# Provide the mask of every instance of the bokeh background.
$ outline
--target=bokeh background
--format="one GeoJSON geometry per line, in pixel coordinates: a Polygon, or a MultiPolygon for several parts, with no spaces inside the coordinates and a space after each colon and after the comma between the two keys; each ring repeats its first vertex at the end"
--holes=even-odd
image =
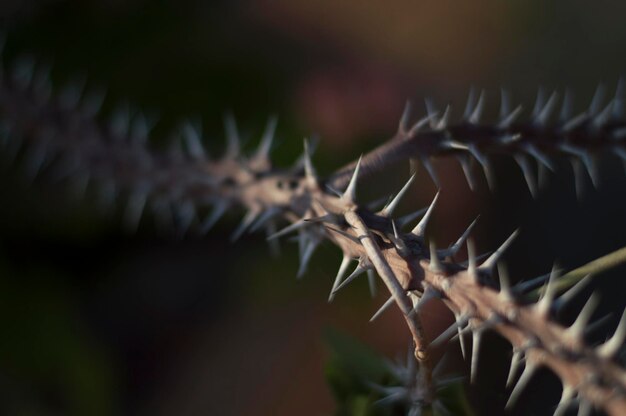
{"type": "MultiPolygon", "coordinates": [[[[396,0],[383,2],[275,0],[213,1],[75,0],[1,1],[0,17],[8,37],[4,65],[25,53],[54,64],[52,77],[58,87],[85,76],[89,87],[106,87],[108,94],[102,118],[119,102],[130,101],[159,117],[154,142],[165,140],[168,130],[185,117],[202,119],[207,143],[212,150],[222,147],[222,113],[232,109],[251,148],[270,114],[280,115],[276,163],[288,164],[300,154],[303,136],[317,135],[321,140],[314,160],[322,173],[329,173],[392,135],[406,99],[432,97],[439,106],[452,102],[460,115],[469,86],[487,88],[490,111],[496,112],[500,86],[512,90],[515,100],[532,107],[538,86],[573,89],[579,110],[587,105],[599,81],[612,90],[626,67],[626,3],[610,1],[447,1],[396,0]]],[[[341,257],[337,249],[327,245],[317,253],[304,280],[296,281],[297,257],[295,246],[286,243],[279,258],[271,257],[262,235],[249,235],[232,246],[227,240],[238,219],[233,213],[206,236],[176,237],[158,232],[148,214],[135,234],[124,231],[118,210],[102,212],[92,198],[76,200],[66,186],[46,183],[45,172],[33,184],[25,179],[20,166],[1,159],[0,192],[0,413],[10,415],[324,415],[334,413],[333,398],[323,376],[328,353],[323,334],[329,326],[356,337],[389,357],[405,352],[408,336],[401,319],[392,311],[370,325],[368,319],[386,297],[383,289],[372,302],[363,279],[329,304],[325,301],[341,257]]],[[[577,202],[570,166],[563,159],[556,174],[550,174],[540,198],[533,202],[511,158],[495,159],[499,187],[490,193],[481,178],[478,190],[470,193],[457,164],[443,160],[436,165],[443,182],[442,200],[429,231],[443,246],[456,238],[478,213],[482,216],[476,232],[481,249],[492,249],[519,225],[523,231],[507,260],[516,281],[548,271],[555,257],[568,269],[626,245],[623,165],[612,159],[601,159],[602,187],[596,191],[587,183],[585,197],[577,202]]],[[[492,336],[493,353],[485,359],[478,386],[467,391],[478,414],[494,414],[506,399],[503,384],[508,369],[502,341],[492,336]]],[[[547,373],[529,388],[520,414],[544,414],[546,404],[558,401],[559,382],[547,373]]],[[[620,317],[626,269],[599,276],[597,286],[604,288],[601,315],[613,312],[608,328],[620,317]]],[[[378,197],[399,188],[409,175],[405,165],[368,184],[368,193],[378,197]]],[[[421,174],[405,210],[427,205],[436,189],[426,174],[421,174]]],[[[433,332],[450,321],[448,313],[435,306],[424,317],[433,332]]]]}

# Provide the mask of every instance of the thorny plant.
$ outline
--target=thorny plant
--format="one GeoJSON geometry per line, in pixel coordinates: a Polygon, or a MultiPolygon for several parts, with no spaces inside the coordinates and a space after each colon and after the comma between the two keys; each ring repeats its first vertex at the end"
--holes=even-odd
{"type": "Polygon", "coordinates": [[[434,367],[431,350],[456,337],[465,355],[465,338],[471,337],[471,381],[478,372],[481,341],[486,331],[495,331],[510,343],[513,351],[508,383],[514,385],[506,408],[511,409],[538,367],[547,367],[559,377],[564,390],[555,414],[562,414],[576,402],[584,412],[594,406],[613,415],[626,415],[626,372],[614,359],[626,336],[626,313],[611,338],[597,348],[584,343],[584,335],[599,298],[591,296],[573,324],[566,328],[555,319],[555,312],[572,298],[589,277],[563,292],[557,272],[512,286],[498,262],[518,233],[514,232],[495,252],[485,258],[477,256],[470,235],[474,222],[450,248],[439,248],[424,236],[438,200],[437,194],[428,208],[397,219],[395,209],[414,181],[414,174],[391,201],[379,210],[357,199],[359,183],[386,168],[405,161],[421,163],[439,185],[431,160],[439,156],[459,159],[471,188],[477,183],[470,163],[480,164],[490,185],[494,180],[489,157],[497,152],[511,155],[520,166],[533,196],[537,193],[533,159],[541,169],[554,169],[554,156],[570,157],[578,179],[585,168],[597,183],[594,156],[606,150],[626,160],[626,124],[623,117],[623,92],[621,83],[615,97],[604,103],[603,90],[599,88],[587,111],[577,115],[571,114],[571,99],[566,95],[558,112],[556,92],[546,99],[541,92],[528,119],[520,122],[521,107],[510,109],[506,93],[502,95],[500,118],[494,123],[482,123],[485,93],[476,98],[471,93],[463,117],[454,122],[449,107],[440,113],[427,101],[427,116],[413,123],[411,108],[408,104],[392,139],[327,177],[317,175],[308,142],[304,142],[304,154],[292,168],[274,168],[269,156],[277,120],[271,119],[255,153],[243,155],[233,116],[225,117],[227,148],[220,158],[209,158],[198,127],[185,123],[168,151],[153,149],[147,141],[153,124],[141,113],[117,112],[106,126],[96,118],[104,97],[83,92],[81,86],[73,86],[53,95],[47,67],[22,58],[3,74],[0,86],[0,104],[5,152],[14,158],[22,152],[28,174],[35,178],[45,166],[49,175],[73,179],[82,189],[93,183],[108,204],[120,199],[128,200],[124,219],[134,227],[148,206],[159,220],[168,221],[175,217],[181,230],[194,226],[206,233],[230,208],[243,208],[247,213],[232,235],[233,242],[248,231],[267,229],[269,242],[296,232],[300,250],[300,276],[304,273],[315,249],[325,239],[339,247],[343,256],[329,299],[358,276],[367,271],[371,282],[378,274],[391,295],[372,319],[394,304],[399,309],[412,336],[414,360],[394,370],[401,385],[395,387],[371,386],[385,395],[384,403],[403,403],[410,415],[420,415],[425,408],[446,409],[437,397],[437,388],[447,380],[434,367]],[[425,337],[419,310],[437,297],[456,315],[456,322],[433,340],[425,337]],[[455,261],[455,255],[467,244],[468,259],[462,263],[455,261]],[[539,301],[527,295],[542,285],[539,301]],[[212,206],[212,212],[202,221],[197,215],[212,206]],[[357,260],[356,269],[346,277],[351,262],[357,260]],[[421,220],[413,227],[405,228],[420,216],[421,220]],[[278,232],[279,223],[289,224],[278,232]]]}

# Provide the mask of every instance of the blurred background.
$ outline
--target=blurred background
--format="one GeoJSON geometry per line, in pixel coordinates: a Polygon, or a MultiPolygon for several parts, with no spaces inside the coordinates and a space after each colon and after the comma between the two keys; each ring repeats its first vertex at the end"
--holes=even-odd
{"type": "MultiPolygon", "coordinates": [[[[154,140],[158,142],[185,116],[202,119],[209,149],[222,147],[222,113],[232,109],[251,148],[257,141],[269,114],[279,114],[277,164],[288,165],[300,154],[303,137],[315,134],[321,138],[314,162],[325,175],[393,135],[406,98],[414,99],[420,116],[423,97],[432,97],[441,108],[451,102],[460,117],[469,86],[487,89],[490,111],[497,111],[500,86],[512,90],[514,99],[531,109],[539,86],[573,90],[579,110],[586,107],[599,81],[612,91],[626,65],[626,3],[607,1],[434,1],[398,0],[381,2],[276,0],[214,1],[74,0],[2,0],[0,18],[8,36],[5,64],[25,53],[53,64],[52,77],[58,87],[86,76],[87,86],[107,88],[104,116],[117,102],[130,101],[159,117],[154,140]]],[[[238,219],[234,213],[206,236],[175,237],[158,232],[148,215],[135,234],[123,230],[119,209],[103,213],[91,199],[76,200],[65,186],[26,181],[20,165],[0,161],[0,414],[14,415],[330,415],[336,407],[324,377],[328,351],[323,334],[329,326],[357,338],[389,357],[404,353],[409,337],[399,314],[389,312],[370,325],[369,318],[387,297],[381,285],[377,299],[371,300],[364,279],[338,295],[332,305],[325,302],[341,257],[337,249],[327,244],[315,255],[305,279],[296,280],[297,250],[293,244],[284,244],[281,256],[272,258],[262,235],[249,235],[233,245],[226,242],[238,219]]],[[[471,193],[457,163],[445,159],[435,164],[443,182],[442,198],[429,232],[442,245],[452,242],[478,214],[477,241],[482,251],[491,250],[520,225],[523,231],[507,259],[515,281],[545,273],[556,257],[565,268],[572,268],[626,245],[625,182],[622,164],[613,159],[601,159],[602,187],[595,191],[587,180],[583,201],[577,201],[569,162],[560,160],[558,173],[549,175],[539,199],[533,202],[517,166],[508,158],[495,159],[499,187],[490,193],[481,177],[479,188],[471,193]]],[[[507,400],[503,385],[509,367],[503,340],[488,338],[494,350],[468,396],[478,414],[493,414],[507,400]]],[[[597,277],[604,297],[598,316],[614,312],[606,330],[611,331],[623,308],[624,269],[597,277]]],[[[519,414],[544,414],[546,403],[558,402],[559,382],[546,372],[529,390],[519,414]]],[[[400,188],[409,175],[407,165],[368,185],[368,194],[378,198],[400,188]]],[[[429,203],[436,190],[428,176],[420,171],[415,193],[403,206],[406,212],[429,203]]],[[[442,307],[433,306],[424,316],[430,331],[436,331],[452,319],[442,307]]],[[[465,371],[459,359],[456,371],[465,371]]]]}

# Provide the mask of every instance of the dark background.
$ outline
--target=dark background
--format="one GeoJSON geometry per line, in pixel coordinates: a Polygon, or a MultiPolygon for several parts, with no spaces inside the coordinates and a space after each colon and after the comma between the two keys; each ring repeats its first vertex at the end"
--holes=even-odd
{"type": "MultiPolygon", "coordinates": [[[[304,136],[318,134],[321,140],[314,162],[326,174],[392,135],[406,99],[432,96],[441,107],[451,101],[460,115],[470,85],[488,89],[490,110],[496,111],[500,86],[510,88],[515,99],[531,109],[538,86],[574,90],[578,110],[586,107],[599,81],[612,91],[626,64],[626,4],[609,1],[328,1],[258,0],[238,1],[2,1],[0,17],[8,35],[5,66],[24,53],[53,63],[53,79],[58,87],[86,75],[88,87],[104,86],[108,92],[103,115],[124,99],[160,116],[153,140],[163,141],[169,128],[188,115],[202,120],[209,149],[222,146],[221,114],[232,108],[252,146],[270,114],[279,114],[277,163],[288,164],[298,156],[304,136]]],[[[77,201],[65,186],[47,184],[44,174],[32,184],[22,174],[22,166],[2,159],[0,183],[0,413],[10,415],[293,415],[331,415],[334,401],[324,381],[323,328],[332,326],[361,339],[391,357],[405,350],[408,336],[399,315],[389,312],[373,325],[367,322],[386,294],[371,302],[363,279],[328,305],[325,300],[341,256],[335,248],[326,245],[313,259],[309,274],[296,282],[297,254],[293,244],[284,245],[281,257],[271,258],[262,235],[249,235],[233,246],[227,240],[238,219],[234,214],[206,236],[179,239],[158,232],[148,214],[136,233],[128,234],[121,225],[120,209],[102,213],[90,197],[77,201]]],[[[523,231],[508,257],[512,278],[519,280],[546,272],[556,257],[568,269],[626,245],[623,165],[613,158],[601,158],[602,186],[596,192],[587,180],[585,198],[577,202],[570,165],[562,159],[537,202],[532,200],[511,158],[495,159],[499,188],[491,194],[482,182],[477,192],[469,192],[457,164],[443,160],[436,165],[443,179],[442,199],[431,226],[431,235],[444,245],[454,240],[477,214],[482,214],[476,233],[481,251],[492,249],[519,225],[523,231]]],[[[505,400],[506,353],[486,357],[477,388],[469,392],[479,414],[494,412],[505,400]]],[[[625,269],[597,277],[604,297],[599,316],[613,311],[609,332],[622,311],[625,269]]],[[[546,374],[530,388],[522,412],[538,414],[558,398],[558,381],[546,374]]],[[[399,188],[408,176],[404,167],[368,184],[368,192],[378,197],[399,188]]],[[[426,174],[421,174],[405,211],[428,204],[436,189],[426,174]]],[[[424,318],[431,330],[442,326],[451,318],[440,309],[431,309],[424,318]]],[[[504,343],[492,336],[488,343],[500,348],[504,343]]]]}

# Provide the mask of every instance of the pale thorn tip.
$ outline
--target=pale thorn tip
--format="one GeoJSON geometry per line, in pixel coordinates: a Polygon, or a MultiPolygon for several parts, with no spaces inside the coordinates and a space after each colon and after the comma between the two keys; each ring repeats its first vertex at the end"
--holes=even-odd
{"type": "Polygon", "coordinates": [[[571,300],[575,298],[590,282],[594,276],[591,274],[587,274],[574,285],[570,288],[554,302],[556,309],[561,310],[567,306],[571,300]]]}
{"type": "Polygon", "coordinates": [[[392,306],[395,302],[394,296],[392,294],[387,300],[378,310],[375,314],[371,317],[370,322],[372,322],[378,318],[382,313],[392,306]]]}
{"type": "Polygon", "coordinates": [[[619,351],[623,344],[626,339],[626,308],[623,313],[616,329],[612,337],[602,345],[598,347],[598,351],[599,355],[607,358],[611,358],[615,356],[619,351]]]}
{"type": "Polygon", "coordinates": [[[457,253],[468,238],[475,225],[480,217],[481,216],[477,216],[455,243],[451,245],[448,249],[440,250],[439,253],[442,256],[452,256],[457,253]]]}
{"type": "Polygon", "coordinates": [[[478,369],[478,363],[483,332],[483,331],[480,327],[473,332],[472,347],[472,353],[470,367],[470,383],[475,385],[476,380],[476,376],[478,369]]]}
{"type": "Polygon", "coordinates": [[[426,207],[427,208],[422,208],[416,211],[401,217],[396,221],[400,228],[402,228],[407,224],[411,222],[426,212],[428,208],[426,207]]]}
{"type": "Polygon", "coordinates": [[[451,111],[451,109],[450,105],[447,105],[442,116],[435,127],[436,130],[443,130],[447,128],[449,122],[451,111]]]}
{"type": "Polygon", "coordinates": [[[478,124],[480,121],[480,119],[484,110],[485,102],[485,92],[486,91],[482,90],[479,97],[478,101],[474,109],[474,110],[468,119],[468,122],[472,124],[478,124]]]}
{"type": "Polygon", "coordinates": [[[346,286],[350,283],[357,277],[359,276],[366,271],[370,269],[361,265],[361,261],[359,263],[351,274],[333,290],[333,294],[337,293],[340,290],[346,286]]]}
{"type": "Polygon", "coordinates": [[[230,241],[234,242],[240,238],[243,234],[252,224],[258,217],[261,213],[261,210],[257,208],[251,208],[246,214],[243,218],[239,225],[231,235],[230,241]]]}
{"type": "Polygon", "coordinates": [[[510,411],[520,397],[523,391],[530,381],[535,372],[537,368],[533,363],[527,362],[522,374],[513,389],[506,404],[505,409],[510,411]]]}
{"type": "Polygon", "coordinates": [[[291,224],[284,228],[270,235],[266,238],[269,241],[276,239],[299,229],[306,227],[310,225],[311,224],[302,219],[296,222],[291,224]]]}
{"type": "Polygon", "coordinates": [[[376,273],[373,268],[372,268],[367,269],[368,284],[371,298],[375,298],[377,293],[376,278],[376,273]]]}
{"type": "Polygon", "coordinates": [[[460,164],[464,174],[470,190],[474,191],[476,188],[476,182],[472,168],[470,164],[470,158],[466,155],[461,154],[457,155],[457,159],[460,164]]]}
{"type": "Polygon", "coordinates": [[[416,304],[407,316],[411,317],[419,312],[421,308],[425,306],[427,303],[433,299],[441,297],[441,293],[430,285],[426,287],[426,288],[416,304]]]}
{"type": "Polygon", "coordinates": [[[440,191],[438,191],[426,212],[423,217],[420,221],[412,231],[412,233],[419,237],[424,237],[426,228],[429,222],[440,195],[440,191]]]}
{"type": "Polygon", "coordinates": [[[339,286],[347,270],[352,259],[349,255],[344,254],[337,274],[330,293],[328,300],[328,302],[332,302],[334,298],[337,287],[339,286]]]}
{"type": "Polygon", "coordinates": [[[311,158],[311,156],[309,140],[306,137],[303,142],[304,146],[304,165],[305,177],[311,182],[317,183],[317,174],[313,165],[311,158]]]}
{"type": "Polygon", "coordinates": [[[469,91],[465,109],[463,117],[463,119],[468,120],[471,116],[473,110],[475,97],[476,91],[475,93],[475,88],[472,86],[469,91]]]}
{"type": "Polygon", "coordinates": [[[432,341],[430,342],[429,347],[430,349],[435,348],[440,345],[446,342],[456,334],[458,329],[461,324],[457,319],[455,322],[451,324],[448,328],[439,335],[432,341]]]}
{"type": "Polygon", "coordinates": [[[505,117],[501,119],[501,120],[498,124],[498,128],[504,129],[508,128],[518,119],[521,114],[523,110],[523,106],[519,105],[510,113],[505,117]]]}
{"type": "Polygon", "coordinates": [[[437,111],[434,104],[433,100],[427,97],[423,99],[425,104],[427,114],[429,119],[429,122],[431,129],[435,129],[437,124],[437,122],[435,119],[438,112],[437,111]]]}
{"type": "Polygon", "coordinates": [[[410,100],[407,100],[404,107],[402,115],[399,122],[398,131],[403,134],[407,132],[412,110],[412,105],[410,100]]]}
{"type": "Polygon", "coordinates": [[[224,201],[220,201],[215,204],[211,213],[204,221],[201,226],[201,233],[204,234],[208,232],[219,220],[226,212],[228,210],[229,204],[224,201]]]}
{"type": "Polygon", "coordinates": [[[547,317],[552,307],[553,302],[556,294],[556,290],[555,281],[558,277],[559,273],[559,269],[556,262],[555,262],[551,271],[549,279],[544,289],[541,297],[539,301],[536,305],[539,314],[545,317],[547,317]]]}
{"type": "Polygon", "coordinates": [[[307,270],[309,262],[313,254],[319,243],[314,239],[309,239],[302,251],[300,259],[300,266],[296,276],[299,279],[303,277],[307,270]]]}
{"type": "Polygon", "coordinates": [[[568,385],[564,385],[560,399],[558,404],[553,415],[554,416],[563,416],[566,412],[567,409],[571,403],[575,393],[575,389],[568,385]]]}
{"type": "Polygon", "coordinates": [[[436,187],[439,189],[441,188],[441,184],[438,176],[433,164],[432,163],[430,159],[426,156],[422,156],[421,155],[420,160],[422,164],[428,173],[436,187]]]}
{"type": "Polygon", "coordinates": [[[515,154],[514,159],[520,168],[528,187],[532,197],[536,199],[538,195],[538,189],[537,185],[532,168],[526,156],[522,154],[515,154]]]}
{"type": "Polygon", "coordinates": [[[470,237],[467,241],[467,246],[468,264],[467,271],[474,279],[478,278],[477,268],[477,264],[476,251],[474,240],[470,237]]]}
{"type": "Polygon", "coordinates": [[[362,158],[362,154],[359,158],[348,186],[342,196],[342,200],[349,202],[356,202],[356,188],[360,169],[362,158]]]}
{"type": "Polygon", "coordinates": [[[522,363],[523,359],[523,354],[519,349],[514,349],[512,355],[511,362],[507,378],[506,384],[506,388],[509,388],[515,379],[519,368],[522,363]]]}
{"type": "Polygon", "coordinates": [[[510,246],[519,233],[519,228],[510,235],[509,237],[491,256],[480,265],[479,269],[484,271],[490,274],[492,274],[495,267],[497,263],[503,255],[504,253],[510,246]]]}
{"type": "Polygon", "coordinates": [[[429,266],[429,270],[434,273],[440,273],[444,272],[443,266],[438,256],[437,249],[435,243],[431,240],[429,243],[430,253],[429,266]]]}
{"type": "Polygon", "coordinates": [[[497,264],[499,281],[500,283],[500,294],[509,300],[513,299],[513,293],[511,287],[510,279],[508,271],[504,263],[498,262],[497,264]]]}
{"type": "Polygon", "coordinates": [[[540,126],[544,126],[547,124],[548,120],[557,104],[558,94],[555,90],[551,95],[547,102],[540,111],[535,118],[535,123],[540,126]]]}
{"type": "Polygon", "coordinates": [[[590,297],[583,307],[575,321],[567,330],[574,338],[581,339],[583,336],[588,323],[596,309],[598,305],[600,296],[598,292],[594,292],[590,297]]]}
{"type": "Polygon", "coordinates": [[[388,205],[384,207],[380,214],[382,216],[390,217],[396,209],[412,183],[413,183],[417,174],[413,174],[407,182],[394,198],[388,205]]]}
{"type": "Polygon", "coordinates": [[[270,153],[274,139],[278,118],[275,114],[269,117],[269,118],[264,132],[258,147],[255,157],[256,158],[264,161],[269,160],[270,153]]]}

